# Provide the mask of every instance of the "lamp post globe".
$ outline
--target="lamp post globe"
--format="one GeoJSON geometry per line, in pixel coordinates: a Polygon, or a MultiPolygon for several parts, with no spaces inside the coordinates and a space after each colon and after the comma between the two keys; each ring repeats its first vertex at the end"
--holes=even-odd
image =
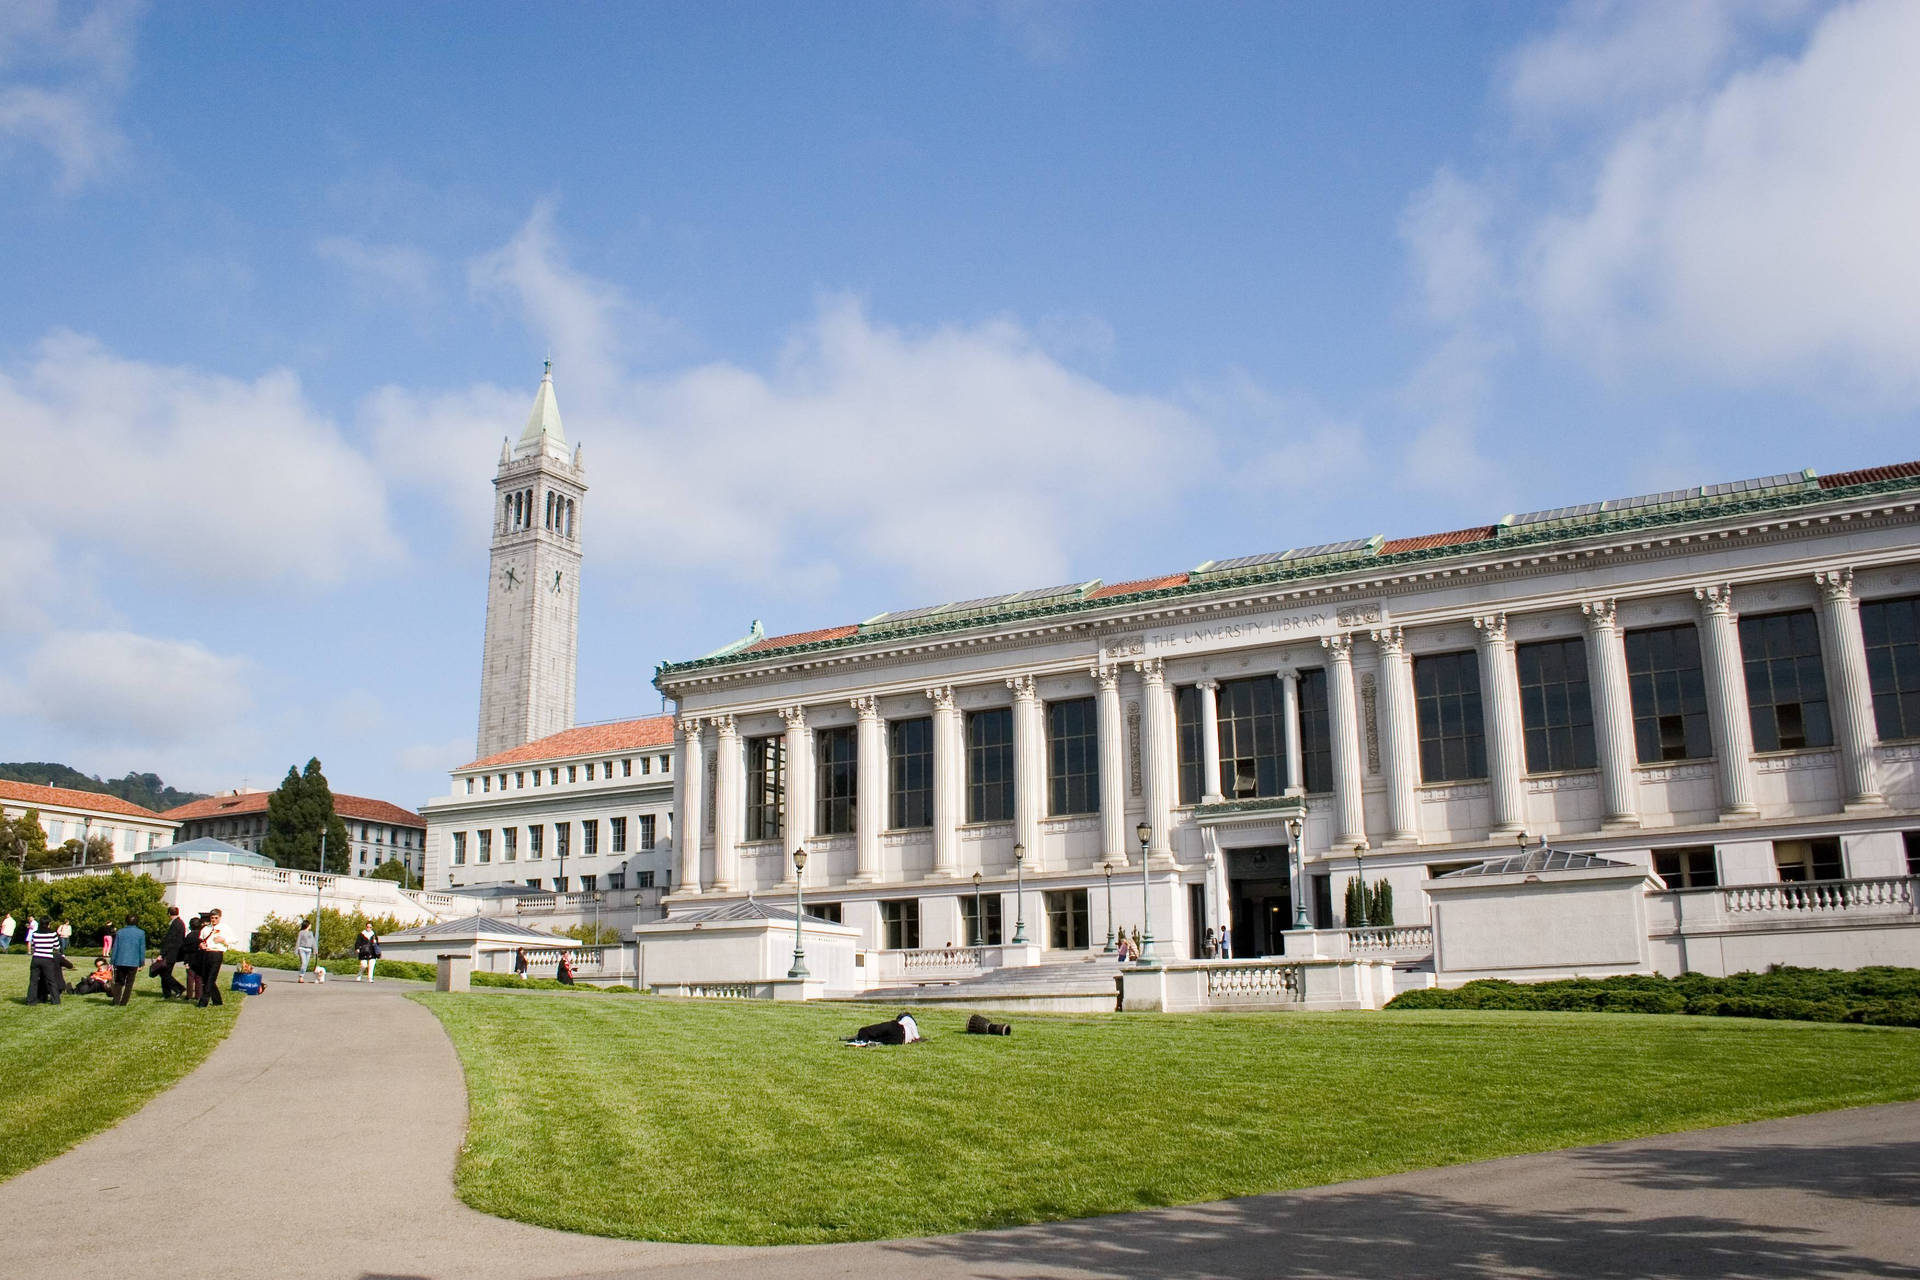
{"type": "Polygon", "coordinates": [[[973,946],[985,946],[984,917],[982,913],[982,900],[981,893],[982,873],[976,870],[972,875],[975,896],[974,931],[973,946]]]}
{"type": "Polygon", "coordinates": [[[1348,922],[1350,928],[1365,928],[1368,924],[1366,905],[1366,886],[1364,876],[1364,857],[1367,847],[1363,841],[1354,845],[1357,868],[1357,877],[1359,889],[1355,904],[1357,909],[1356,917],[1348,922]]]}
{"type": "Polygon", "coordinates": [[[1113,910],[1112,885],[1113,868],[1111,862],[1103,862],[1102,867],[1106,885],[1106,911],[1109,926],[1103,954],[1112,954],[1116,952],[1115,922],[1113,910]]]}
{"type": "Polygon", "coordinates": [[[808,857],[804,846],[794,849],[792,859],[796,874],[795,879],[795,943],[793,963],[787,975],[788,979],[804,979],[810,976],[804,957],[802,926],[804,918],[803,903],[803,873],[808,857]]]}
{"type": "Polygon", "coordinates": [[[1015,843],[1013,850],[1016,867],[1016,930],[1012,942],[1017,945],[1025,944],[1027,940],[1024,929],[1024,909],[1023,868],[1026,851],[1023,843],[1015,843]]]}
{"type": "Polygon", "coordinates": [[[1296,817],[1288,820],[1286,825],[1289,833],[1295,867],[1295,905],[1294,930],[1307,930],[1312,928],[1306,908],[1306,883],[1304,871],[1304,851],[1302,845],[1304,825],[1300,818],[1296,817]]]}
{"type": "Polygon", "coordinates": [[[1148,862],[1148,851],[1152,835],[1152,828],[1143,821],[1136,826],[1136,833],[1141,851],[1142,885],[1143,890],[1141,948],[1137,962],[1144,965],[1152,962],[1154,942],[1150,920],[1150,886],[1148,862]]]}

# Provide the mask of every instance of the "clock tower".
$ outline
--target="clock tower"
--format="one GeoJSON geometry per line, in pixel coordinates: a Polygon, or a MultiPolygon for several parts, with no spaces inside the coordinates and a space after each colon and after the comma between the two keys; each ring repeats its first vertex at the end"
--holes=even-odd
{"type": "Polygon", "coordinates": [[[586,489],[581,449],[567,447],[548,362],[526,425],[517,442],[503,441],[496,479],[477,747],[479,759],[574,726],[580,561],[580,508],[586,489]]]}

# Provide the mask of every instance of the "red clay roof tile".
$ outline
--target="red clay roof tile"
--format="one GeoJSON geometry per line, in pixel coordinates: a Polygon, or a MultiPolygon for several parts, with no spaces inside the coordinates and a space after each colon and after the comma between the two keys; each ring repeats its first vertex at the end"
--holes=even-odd
{"type": "MultiPolygon", "coordinates": [[[[220,817],[257,815],[265,812],[272,793],[264,790],[237,794],[225,794],[206,798],[168,811],[163,817],[182,823],[220,817]]],[[[336,792],[333,796],[336,814],[344,818],[424,829],[425,821],[418,814],[388,802],[336,792]]]]}
{"type": "Polygon", "coordinates": [[[490,768],[529,761],[602,754],[671,745],[674,738],[674,717],[668,715],[605,724],[576,727],[464,765],[460,769],[490,768]]]}
{"type": "Polygon", "coordinates": [[[1387,541],[1381,546],[1379,554],[1385,555],[1474,542],[1493,537],[1498,526],[1490,525],[1387,541]]]}
{"type": "Polygon", "coordinates": [[[51,805],[113,813],[136,818],[160,819],[166,816],[111,795],[67,788],[0,780],[0,800],[11,804],[39,808],[51,805]]]}
{"type": "Polygon", "coordinates": [[[1874,467],[1818,477],[1818,484],[1823,489],[1920,476],[1920,460],[1903,463],[1874,467]]]}
{"type": "Polygon", "coordinates": [[[856,623],[764,638],[744,648],[741,652],[748,653],[787,648],[810,643],[840,639],[856,634],[858,630],[856,623]]]}
{"type": "Polygon", "coordinates": [[[1189,579],[1189,573],[1182,572],[1160,577],[1105,585],[1088,594],[1087,600],[1105,599],[1186,585],[1189,579]]]}

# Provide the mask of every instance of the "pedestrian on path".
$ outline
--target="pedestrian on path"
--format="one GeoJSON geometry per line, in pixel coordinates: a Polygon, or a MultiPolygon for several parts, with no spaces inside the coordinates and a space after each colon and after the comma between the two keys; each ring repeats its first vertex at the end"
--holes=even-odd
{"type": "Polygon", "coordinates": [[[30,1006],[44,1001],[56,1005],[61,1004],[61,992],[64,982],[60,969],[62,956],[58,931],[50,927],[36,925],[30,920],[31,930],[26,939],[31,959],[26,1003],[30,1006]]]}
{"type": "Polygon", "coordinates": [[[355,949],[360,965],[360,971],[355,980],[373,982],[375,975],[376,963],[381,954],[378,940],[370,924],[364,926],[356,941],[355,949]]]}
{"type": "Polygon", "coordinates": [[[218,987],[220,970],[228,944],[219,927],[222,912],[215,908],[207,914],[198,932],[198,962],[194,969],[199,981],[198,1007],[206,1007],[210,1000],[216,1006],[224,1003],[218,987]]]}
{"type": "Polygon", "coordinates": [[[102,932],[100,957],[110,961],[115,931],[113,922],[109,921],[102,932]]]}
{"type": "Polygon", "coordinates": [[[176,995],[185,995],[187,988],[174,977],[173,968],[182,958],[187,936],[187,926],[180,918],[177,906],[168,905],[168,925],[161,941],[159,955],[155,962],[153,972],[160,980],[163,999],[169,999],[176,995]]]}
{"type": "Polygon", "coordinates": [[[524,948],[516,948],[513,970],[514,975],[521,979],[527,978],[529,973],[529,962],[524,948]]]}
{"type": "Polygon", "coordinates": [[[131,915],[114,935],[110,958],[114,972],[113,1004],[124,1007],[128,1002],[140,968],[145,963],[147,939],[136,915],[131,915]]]}
{"type": "Polygon", "coordinates": [[[309,918],[302,921],[296,939],[296,955],[298,959],[299,969],[298,983],[305,984],[306,975],[317,951],[317,937],[313,927],[313,920],[309,918]]]}
{"type": "Polygon", "coordinates": [[[0,954],[10,953],[12,943],[16,926],[16,922],[10,910],[0,921],[0,954]]]}

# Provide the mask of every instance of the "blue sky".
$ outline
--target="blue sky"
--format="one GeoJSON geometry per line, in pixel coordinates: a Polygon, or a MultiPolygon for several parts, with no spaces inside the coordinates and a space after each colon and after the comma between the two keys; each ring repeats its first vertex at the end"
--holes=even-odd
{"type": "Polygon", "coordinates": [[[1292,545],[1454,528],[1528,509],[1811,466],[1826,471],[1920,456],[1920,77],[1920,7],[1894,0],[1838,4],[1178,5],[935,1],[889,5],[96,5],[20,0],[0,8],[0,446],[10,463],[0,515],[0,758],[60,759],[102,774],[149,768],[186,787],[264,785],[316,753],[339,788],[417,804],[472,754],[491,477],[501,436],[517,433],[550,350],[563,414],[589,465],[578,711],[589,721],[657,711],[653,664],[710,651],[760,617],[771,632],[830,625],[894,608],[1099,576],[1114,581],[1292,545]]]}

